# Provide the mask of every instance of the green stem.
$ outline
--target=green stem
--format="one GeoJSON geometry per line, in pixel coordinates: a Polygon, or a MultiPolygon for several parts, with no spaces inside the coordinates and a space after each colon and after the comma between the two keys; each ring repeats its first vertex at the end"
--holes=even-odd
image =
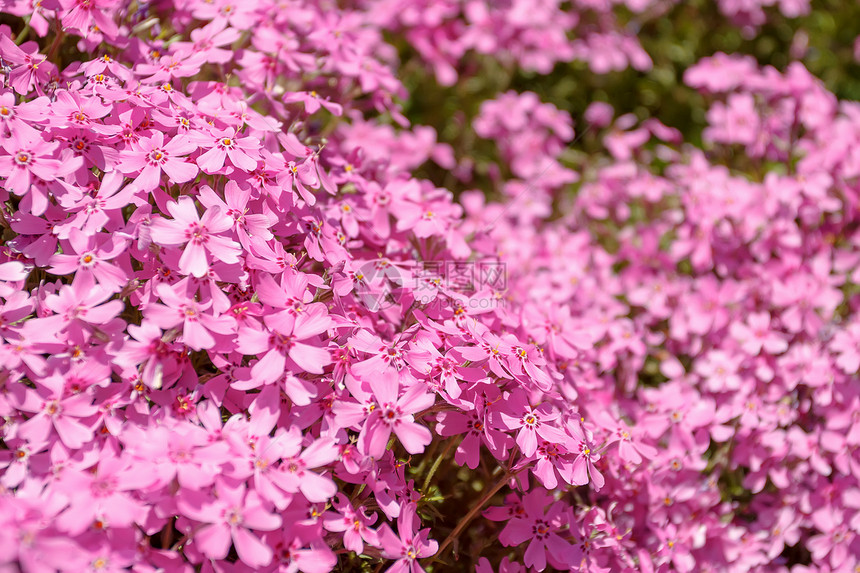
{"type": "Polygon", "coordinates": [[[427,475],[423,484],[421,491],[426,493],[432,479],[441,464],[443,460],[447,459],[448,455],[453,447],[457,443],[457,439],[452,439],[447,446],[442,454],[436,458],[427,475]]]}
{"type": "Polygon", "coordinates": [[[30,19],[25,17],[25,25],[22,31],[16,36],[14,41],[16,45],[21,45],[25,41],[29,34],[30,28],[30,19]]]}

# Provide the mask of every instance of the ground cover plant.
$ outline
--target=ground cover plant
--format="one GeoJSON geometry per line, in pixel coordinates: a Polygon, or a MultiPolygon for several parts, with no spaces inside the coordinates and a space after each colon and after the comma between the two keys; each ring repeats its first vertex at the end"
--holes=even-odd
{"type": "Polygon", "coordinates": [[[610,0],[247,0],[4,0],[0,13],[0,572],[475,571],[479,573],[541,571],[860,571],[860,120],[859,7],[852,2],[610,0]]]}

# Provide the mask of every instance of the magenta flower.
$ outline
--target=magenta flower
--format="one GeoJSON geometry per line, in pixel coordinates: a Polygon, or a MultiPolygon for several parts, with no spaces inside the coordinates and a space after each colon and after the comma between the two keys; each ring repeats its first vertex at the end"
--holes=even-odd
{"type": "Polygon", "coordinates": [[[364,553],[364,542],[374,546],[380,546],[380,541],[377,531],[369,528],[376,520],[376,514],[368,516],[365,509],[360,506],[357,511],[343,496],[338,495],[333,504],[338,513],[328,512],[324,520],[324,526],[326,530],[334,532],[343,532],[343,542],[345,548],[358,554],[364,553]]]}
{"type": "Polygon", "coordinates": [[[538,435],[551,443],[564,444],[568,439],[561,430],[548,423],[558,419],[558,414],[547,404],[543,404],[533,409],[529,404],[526,394],[522,390],[516,389],[506,400],[506,411],[500,411],[500,419],[505,428],[517,431],[516,442],[525,456],[532,456],[538,448],[538,435]]]}
{"type": "Polygon", "coordinates": [[[126,249],[126,241],[122,238],[104,233],[89,235],[72,228],[69,235],[67,252],[76,254],[56,254],[51,257],[49,272],[58,275],[66,275],[74,273],[78,281],[84,284],[90,284],[94,282],[113,292],[118,292],[128,283],[128,276],[122,267],[110,262],[121,254],[126,249]]]}
{"type": "Polygon", "coordinates": [[[318,374],[332,361],[327,349],[303,341],[315,341],[319,335],[327,330],[331,324],[329,317],[321,313],[304,313],[297,316],[290,314],[267,315],[264,320],[270,331],[244,327],[240,328],[238,334],[238,351],[248,355],[262,355],[252,368],[251,374],[265,384],[272,383],[282,376],[289,357],[293,368],[297,372],[303,371],[318,374]]]}
{"type": "Polygon", "coordinates": [[[198,214],[192,198],[182,197],[179,201],[167,203],[167,210],[173,216],[173,220],[157,218],[150,223],[152,232],[158,233],[159,241],[163,244],[171,246],[185,245],[179,264],[180,271],[198,277],[203,277],[209,270],[210,265],[206,253],[208,252],[215,260],[230,264],[237,263],[241,252],[239,244],[219,234],[233,227],[233,220],[216,206],[208,208],[201,219],[198,214]]]}
{"type": "Polygon", "coordinates": [[[25,412],[34,414],[20,425],[19,434],[32,443],[45,443],[52,434],[70,449],[80,448],[92,439],[94,430],[91,417],[99,410],[93,404],[93,396],[87,392],[69,395],[65,394],[65,380],[61,373],[48,377],[42,378],[37,389],[33,390],[20,386],[14,397],[16,407],[25,412]]]}
{"type": "Polygon", "coordinates": [[[263,213],[249,213],[249,202],[251,194],[251,189],[231,181],[226,184],[224,192],[225,199],[223,201],[209,186],[203,186],[200,190],[200,201],[207,209],[218,207],[225,214],[233,219],[239,242],[245,249],[249,249],[251,239],[262,241],[269,241],[273,236],[269,229],[273,223],[273,218],[263,213]]]}
{"type": "MultiPolygon", "coordinates": [[[[4,186],[9,192],[21,196],[27,194],[34,179],[38,178],[45,181],[50,181],[73,172],[83,165],[82,159],[78,158],[64,162],[54,158],[59,142],[46,142],[39,133],[29,128],[15,130],[9,138],[4,139],[0,144],[7,155],[0,155],[0,175],[6,178],[4,186]]],[[[40,204],[37,215],[45,211],[40,204]]]]}
{"type": "Polygon", "coordinates": [[[758,355],[762,349],[771,354],[781,354],[789,347],[784,335],[773,331],[770,324],[771,320],[767,313],[751,313],[745,323],[734,322],[731,326],[730,331],[733,337],[740,343],[743,350],[753,356],[758,355]]]}
{"type": "Polygon", "coordinates": [[[199,171],[196,165],[185,160],[185,156],[198,148],[187,136],[175,136],[165,144],[164,134],[158,130],[150,138],[143,138],[138,141],[138,148],[124,152],[118,168],[125,174],[137,174],[134,180],[134,185],[143,191],[151,191],[157,188],[161,183],[162,173],[166,173],[172,183],[183,183],[193,180],[197,175],[199,171]]]}
{"type": "Polygon", "coordinates": [[[207,150],[197,158],[197,163],[205,173],[215,173],[221,170],[225,164],[225,160],[229,158],[234,166],[251,173],[256,169],[260,145],[257,139],[251,136],[239,137],[235,129],[230,128],[222,131],[214,130],[209,134],[196,133],[191,135],[192,139],[198,146],[207,150]]]}
{"type": "Polygon", "coordinates": [[[73,281],[71,286],[64,285],[59,289],[58,294],[47,297],[44,305],[56,313],[55,317],[61,320],[62,325],[59,329],[64,330],[73,325],[93,330],[97,325],[104,326],[113,319],[123,310],[124,304],[119,300],[108,300],[114,293],[104,287],[86,285],[84,280],[73,281]]]}
{"type": "Polygon", "coordinates": [[[253,531],[272,531],[281,526],[282,520],[279,515],[270,513],[254,490],[248,491],[244,484],[235,484],[220,478],[215,485],[216,497],[204,492],[189,491],[177,501],[178,507],[182,514],[201,523],[202,527],[194,530],[191,541],[203,554],[212,559],[222,559],[226,557],[232,543],[243,563],[250,567],[259,567],[267,565],[272,561],[273,549],[253,533],[253,531]]]}
{"type": "Polygon", "coordinates": [[[144,475],[128,471],[127,460],[115,458],[108,455],[101,455],[97,466],[90,471],[69,471],[64,474],[59,484],[60,490],[70,499],[70,505],[57,519],[57,526],[72,535],[80,534],[95,524],[98,528],[111,527],[128,527],[140,520],[145,510],[143,505],[129,493],[142,485],[140,479],[144,475]]]}
{"type": "Polygon", "coordinates": [[[434,396],[426,392],[421,383],[415,383],[401,394],[399,390],[399,377],[395,372],[385,371],[376,376],[369,382],[379,407],[372,410],[363,427],[359,439],[367,454],[375,458],[382,457],[392,432],[396,435],[407,452],[414,454],[421,453],[432,440],[432,434],[430,430],[414,421],[414,414],[430,407],[434,401],[434,396]]]}
{"type": "Polygon", "coordinates": [[[325,438],[321,438],[302,450],[301,445],[301,435],[295,426],[292,431],[276,436],[275,440],[279,441],[279,454],[282,459],[279,471],[271,475],[271,480],[287,493],[296,493],[300,491],[309,502],[324,502],[334,496],[338,488],[332,480],[309,470],[327,465],[334,461],[340,455],[338,449],[333,442],[325,438]]]}
{"type": "Polygon", "coordinates": [[[392,573],[423,573],[424,569],[418,564],[418,559],[434,556],[438,549],[438,544],[435,540],[429,539],[429,529],[423,529],[419,531],[419,525],[416,521],[416,507],[415,503],[403,504],[397,522],[397,526],[399,535],[394,533],[388,524],[383,524],[379,529],[379,539],[383,555],[387,558],[396,560],[394,564],[386,570],[392,573]]]}
{"type": "Polygon", "coordinates": [[[502,531],[499,537],[500,541],[507,546],[514,546],[529,541],[524,557],[525,566],[533,567],[538,571],[542,571],[547,567],[547,553],[557,562],[566,563],[574,548],[559,536],[563,506],[562,502],[554,502],[549,508],[545,509],[551,499],[539,491],[534,491],[523,496],[522,504],[523,514],[510,520],[502,531]]]}
{"type": "Polygon", "coordinates": [[[195,350],[211,349],[217,343],[212,333],[224,335],[232,334],[234,330],[234,322],[229,316],[222,316],[216,317],[208,312],[213,302],[200,303],[182,296],[172,287],[166,284],[161,284],[156,287],[156,293],[164,304],[151,304],[146,307],[146,317],[161,328],[166,329],[182,326],[182,340],[186,345],[195,350]]]}
{"type": "Polygon", "coordinates": [[[63,25],[68,28],[76,29],[85,36],[90,32],[93,26],[110,38],[116,37],[118,33],[117,25],[113,21],[110,10],[116,6],[118,0],[58,0],[64,10],[63,25]]]}
{"type": "Polygon", "coordinates": [[[506,459],[507,451],[513,446],[514,440],[506,433],[494,427],[490,420],[493,415],[483,403],[483,398],[479,396],[475,400],[474,408],[466,413],[454,412],[444,412],[440,413],[436,430],[441,436],[464,436],[455,453],[455,461],[459,464],[464,464],[473,470],[479,465],[481,445],[483,443],[498,460],[506,459]]]}

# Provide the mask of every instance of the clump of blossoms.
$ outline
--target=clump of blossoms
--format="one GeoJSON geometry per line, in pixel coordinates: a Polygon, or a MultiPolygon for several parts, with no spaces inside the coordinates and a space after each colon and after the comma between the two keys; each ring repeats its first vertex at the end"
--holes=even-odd
{"type": "Polygon", "coordinates": [[[397,78],[397,51],[384,41],[383,30],[400,32],[448,83],[457,79],[451,63],[468,51],[540,72],[593,46],[590,63],[598,71],[648,63],[632,37],[617,45],[596,40],[618,34],[601,2],[565,11],[559,3],[451,3],[371,2],[349,9],[295,0],[236,3],[229,0],[148,3],[13,1],[4,7],[14,24],[0,26],[0,225],[4,237],[0,260],[0,566],[21,571],[506,571],[852,571],[860,566],[860,324],[856,316],[860,262],[860,106],[838,100],[797,63],[782,72],[719,53],[689,69],[684,80],[710,100],[704,150],[683,144],[682,135],[654,120],[640,122],[599,104],[587,113],[606,152],[573,168],[562,154],[574,137],[574,118],[531,93],[506,92],[482,104],[472,129],[499,149],[498,202],[477,191],[454,193],[412,173],[429,160],[446,170],[464,165],[428,126],[410,126],[399,104],[408,94],[397,78]],[[581,19],[597,36],[567,37],[581,19]]]}

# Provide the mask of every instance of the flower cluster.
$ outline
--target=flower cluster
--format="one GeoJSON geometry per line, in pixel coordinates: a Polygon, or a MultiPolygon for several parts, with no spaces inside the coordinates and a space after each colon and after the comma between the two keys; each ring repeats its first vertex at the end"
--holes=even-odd
{"type": "MultiPolygon", "coordinates": [[[[651,65],[635,38],[614,28],[610,3],[468,2],[369,1],[349,10],[299,0],[136,2],[121,0],[15,0],[4,7],[15,24],[0,26],[0,230],[0,567],[29,571],[219,571],[444,570],[472,565],[480,571],[788,570],[850,571],[860,566],[860,320],[855,316],[859,279],[860,105],[839,101],[799,64],[783,72],[720,53],[689,69],[684,80],[711,100],[703,150],[683,144],[681,134],[653,119],[642,122],[597,103],[584,118],[606,151],[575,166],[563,151],[574,139],[573,117],[532,93],[506,92],[482,103],[471,129],[498,149],[497,194],[441,187],[417,172],[426,163],[467,175],[470,159],[438,140],[434,127],[411,125],[401,105],[409,94],[397,78],[398,53],[385,34],[401,34],[446,84],[457,82],[455,63],[468,52],[542,73],[558,62],[585,57],[596,71],[651,65]]],[[[641,13],[652,3],[630,1],[626,8],[641,13]]]]}

